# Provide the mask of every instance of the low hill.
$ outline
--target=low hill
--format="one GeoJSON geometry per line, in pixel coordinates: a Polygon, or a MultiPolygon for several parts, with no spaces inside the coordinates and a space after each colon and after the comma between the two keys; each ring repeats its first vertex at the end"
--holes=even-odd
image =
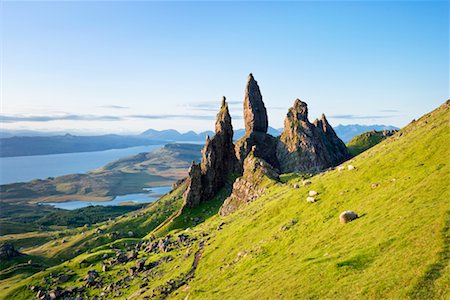
{"type": "MultiPolygon", "coordinates": [[[[141,211],[99,225],[95,228],[84,228],[62,233],[58,238],[36,247],[25,243],[21,252],[33,257],[33,261],[40,259],[46,264],[45,269],[31,276],[31,268],[6,269],[2,274],[0,297],[7,299],[29,299],[36,295],[82,296],[86,298],[100,297],[104,299],[298,299],[444,299],[450,298],[449,235],[450,222],[449,189],[450,169],[448,164],[450,132],[450,101],[406,127],[398,133],[336,168],[313,176],[293,173],[281,175],[279,180],[256,176],[263,194],[230,215],[223,217],[216,214],[230,191],[226,188],[213,199],[193,209],[181,208],[183,185],[141,211]],[[339,222],[340,212],[354,210],[360,217],[346,225],[339,222]],[[313,203],[306,201],[311,191],[317,192],[313,203]]],[[[8,242],[15,242],[11,236],[8,242]]]]}
{"type": "Polygon", "coordinates": [[[395,134],[399,130],[387,130],[381,131],[371,130],[373,131],[366,132],[355,137],[351,139],[349,143],[347,143],[347,148],[349,152],[353,157],[363,152],[379,143],[386,138],[395,134]]]}
{"type": "Polygon", "coordinates": [[[93,136],[77,136],[69,134],[54,136],[17,136],[0,139],[0,157],[28,156],[35,155],[40,155],[66,153],[82,152],[99,151],[111,149],[117,149],[148,145],[164,144],[162,140],[151,140],[137,136],[124,136],[111,134],[107,135],[93,136]]]}
{"type": "Polygon", "coordinates": [[[340,124],[334,127],[333,127],[335,131],[339,138],[343,140],[346,144],[347,143],[354,137],[367,132],[375,130],[375,131],[394,130],[398,130],[399,128],[389,125],[362,125],[358,124],[342,125],[340,124]]]}

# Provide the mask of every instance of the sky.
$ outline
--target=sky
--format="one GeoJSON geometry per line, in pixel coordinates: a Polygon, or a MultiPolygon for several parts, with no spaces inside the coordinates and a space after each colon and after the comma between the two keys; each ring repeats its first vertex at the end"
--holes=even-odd
{"type": "Polygon", "coordinates": [[[340,124],[386,124],[401,127],[437,107],[449,98],[449,1],[393,1],[203,2],[182,2],[56,1],[50,2],[26,1],[1,1],[1,125],[3,129],[19,129],[95,133],[137,133],[149,129],[176,129],[182,132],[211,130],[223,96],[228,98],[234,128],[243,128],[242,111],[245,85],[249,72],[258,81],[269,116],[269,126],[281,128],[288,109],[297,98],[307,102],[311,122],[323,112],[333,126],[340,124]]]}

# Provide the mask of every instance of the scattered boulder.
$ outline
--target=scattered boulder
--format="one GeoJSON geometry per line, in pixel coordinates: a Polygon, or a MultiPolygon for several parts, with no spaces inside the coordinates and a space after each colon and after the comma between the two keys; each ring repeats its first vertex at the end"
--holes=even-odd
{"type": "Polygon", "coordinates": [[[352,165],[348,165],[347,169],[349,170],[353,170],[356,168],[352,165]]]}
{"type": "Polygon", "coordinates": [[[346,169],[345,168],[344,166],[338,166],[337,168],[338,172],[340,172],[346,169]]]}
{"type": "Polygon", "coordinates": [[[371,186],[372,188],[376,188],[380,186],[380,184],[378,183],[372,183],[371,186]]]}
{"type": "Polygon", "coordinates": [[[303,186],[306,186],[311,184],[313,183],[309,180],[304,180],[302,183],[303,186]]]}
{"type": "Polygon", "coordinates": [[[300,187],[299,183],[295,183],[294,185],[293,183],[293,188],[297,188],[296,189],[300,188],[300,187]]]}
{"type": "Polygon", "coordinates": [[[354,212],[349,210],[349,211],[342,212],[339,217],[340,222],[343,224],[345,224],[354,220],[358,218],[358,214],[357,214],[354,212]]]}
{"type": "Polygon", "coordinates": [[[134,232],[130,231],[128,233],[129,238],[130,237],[134,237],[134,232]]]}

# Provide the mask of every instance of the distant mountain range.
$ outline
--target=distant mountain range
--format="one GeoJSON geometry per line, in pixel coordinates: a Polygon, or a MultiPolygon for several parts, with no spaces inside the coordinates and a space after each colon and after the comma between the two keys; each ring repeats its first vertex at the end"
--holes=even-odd
{"type": "MultiPolygon", "coordinates": [[[[158,144],[163,144],[169,142],[190,142],[197,143],[205,141],[207,135],[211,136],[215,135],[213,131],[206,131],[198,133],[191,131],[185,133],[181,133],[173,129],[165,130],[159,130],[149,129],[137,135],[119,135],[113,134],[89,136],[66,134],[32,131],[14,131],[2,130],[0,133],[0,157],[24,156],[80,152],[99,151],[111,149],[115,149],[158,144]]],[[[387,130],[398,129],[397,127],[386,125],[355,125],[339,125],[334,128],[338,136],[346,143],[356,136],[362,133],[373,130],[387,130]]],[[[245,129],[238,129],[234,131],[234,139],[237,140],[245,134],[245,129]]],[[[268,133],[274,136],[279,136],[283,130],[269,127],[268,133]]]]}

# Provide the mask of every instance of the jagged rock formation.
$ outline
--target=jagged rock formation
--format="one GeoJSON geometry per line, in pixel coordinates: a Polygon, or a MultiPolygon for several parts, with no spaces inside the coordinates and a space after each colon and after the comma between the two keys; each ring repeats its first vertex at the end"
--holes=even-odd
{"type": "Polygon", "coordinates": [[[193,208],[199,205],[201,201],[202,197],[202,187],[201,168],[200,164],[195,164],[195,162],[192,162],[187,180],[187,188],[183,196],[184,198],[184,204],[186,207],[193,208]]]}
{"type": "Polygon", "coordinates": [[[309,122],[307,104],[297,99],[292,107],[288,111],[284,124],[284,130],[280,137],[277,147],[276,153],[280,166],[281,172],[315,172],[339,164],[350,156],[344,143],[339,139],[323,114],[320,120],[315,120],[313,124],[309,122]]]}
{"type": "Polygon", "coordinates": [[[217,115],[215,127],[215,136],[211,139],[207,138],[205,146],[202,152],[202,159],[201,166],[202,172],[203,198],[207,200],[213,197],[219,189],[223,187],[229,174],[231,174],[235,169],[236,161],[236,157],[234,153],[233,134],[233,128],[231,123],[231,119],[225,97],[223,97],[220,111],[217,115]]]}
{"type": "Polygon", "coordinates": [[[262,183],[266,177],[273,181],[279,181],[279,175],[275,169],[263,159],[256,157],[255,153],[252,151],[246,158],[244,162],[244,171],[243,176],[238,178],[233,185],[233,189],[232,193],[225,201],[220,210],[219,214],[222,216],[228,215],[232,213],[242,206],[262,196],[266,190],[266,185],[262,184],[262,183]]]}
{"type": "Polygon", "coordinates": [[[266,110],[259,87],[252,74],[249,74],[244,97],[244,119],[246,134],[236,142],[235,149],[236,155],[238,162],[238,170],[242,174],[244,160],[253,148],[255,147],[255,155],[264,159],[273,166],[277,168],[278,164],[277,158],[275,154],[276,151],[277,139],[267,133],[268,125],[268,119],[266,110]]]}
{"type": "Polygon", "coordinates": [[[0,261],[4,261],[9,260],[13,258],[18,256],[22,256],[23,254],[16,250],[15,249],[13,245],[9,243],[5,243],[1,245],[0,246],[0,261]]]}
{"type": "Polygon", "coordinates": [[[277,171],[286,172],[315,172],[339,164],[349,156],[346,146],[336,135],[334,131],[324,116],[312,124],[308,120],[307,104],[297,99],[294,105],[289,111],[286,118],[284,131],[279,139],[267,134],[268,124],[267,110],[264,105],[260,89],[252,74],[249,74],[244,97],[244,119],[246,134],[233,145],[233,130],[227,103],[224,96],[220,111],[217,115],[215,130],[215,135],[211,140],[208,136],[202,152],[202,160],[200,165],[192,164],[187,182],[187,189],[184,195],[186,207],[195,207],[203,201],[211,200],[223,186],[224,187],[230,174],[244,174],[234,183],[232,195],[226,201],[221,210],[222,215],[229,214],[242,204],[246,203],[259,196],[263,191],[258,185],[264,174],[273,179],[277,178],[277,171]]]}
{"type": "Polygon", "coordinates": [[[244,104],[244,119],[246,134],[249,134],[254,131],[266,133],[268,128],[268,121],[267,112],[264,104],[262,100],[262,96],[259,87],[252,74],[249,75],[245,91],[244,104]]]}
{"type": "Polygon", "coordinates": [[[223,97],[220,110],[216,117],[215,134],[211,140],[208,136],[204,147],[202,151],[202,158],[201,165],[192,165],[189,173],[188,182],[188,188],[184,196],[186,207],[196,207],[200,202],[209,200],[214,197],[217,192],[225,185],[227,178],[236,169],[236,157],[234,152],[233,135],[233,130],[231,122],[231,118],[225,97],[223,97]]]}

